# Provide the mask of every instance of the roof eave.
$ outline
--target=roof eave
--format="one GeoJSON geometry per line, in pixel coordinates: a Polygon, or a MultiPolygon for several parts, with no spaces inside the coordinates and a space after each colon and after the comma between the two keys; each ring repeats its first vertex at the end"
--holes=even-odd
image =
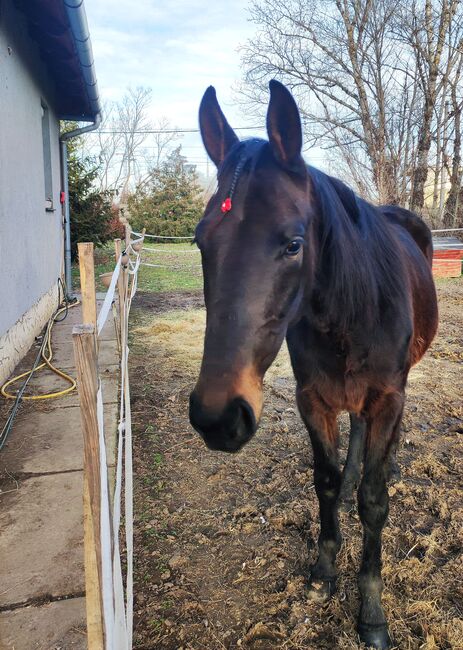
{"type": "Polygon", "coordinates": [[[80,116],[59,116],[63,119],[76,119],[80,121],[93,121],[98,114],[101,113],[101,106],[99,96],[92,48],[86,14],[83,0],[63,0],[71,31],[84,82],[88,100],[88,114],[80,116]]]}

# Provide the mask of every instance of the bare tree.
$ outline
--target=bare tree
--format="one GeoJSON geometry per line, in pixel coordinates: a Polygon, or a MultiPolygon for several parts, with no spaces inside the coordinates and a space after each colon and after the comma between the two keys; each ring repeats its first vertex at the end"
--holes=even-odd
{"type": "Polygon", "coordinates": [[[299,101],[308,144],[321,146],[337,157],[337,168],[347,173],[361,193],[382,203],[397,202],[423,208],[425,186],[431,160],[439,170],[444,163],[444,109],[455,73],[462,30],[461,0],[288,0],[284,4],[277,0],[256,0],[251,8],[251,20],[257,25],[257,33],[242,49],[245,77],[241,92],[245,102],[258,106],[264,103],[268,79],[276,76],[292,88],[299,101]]]}
{"type": "Polygon", "coordinates": [[[116,116],[117,112],[117,105],[106,103],[103,107],[102,113],[103,117],[102,123],[96,133],[97,141],[93,148],[93,153],[95,153],[99,163],[97,170],[100,191],[115,190],[115,180],[120,174],[120,168],[121,162],[120,158],[123,147],[123,135],[120,131],[118,121],[116,116]],[[119,168],[115,171],[116,166],[119,168]]]}
{"type": "MultiPolygon", "coordinates": [[[[399,31],[405,42],[409,44],[413,53],[422,97],[422,104],[417,143],[416,159],[410,205],[412,209],[421,209],[425,201],[425,184],[428,176],[430,152],[432,143],[433,122],[439,97],[442,96],[441,107],[445,106],[446,91],[458,60],[458,53],[463,27],[462,16],[456,12],[461,6],[461,0],[442,0],[438,2],[431,0],[414,0],[410,3],[401,4],[399,31]]],[[[441,124],[437,124],[440,132],[441,124]]],[[[437,168],[435,174],[440,173],[437,168]]]]}
{"type": "Polygon", "coordinates": [[[445,212],[443,218],[443,225],[450,228],[456,226],[463,226],[463,174],[461,150],[461,139],[463,100],[463,90],[461,87],[461,81],[463,69],[463,39],[460,44],[460,53],[455,75],[451,81],[450,86],[451,110],[452,111],[450,115],[453,120],[453,152],[450,179],[450,187],[445,207],[445,212]]]}
{"type": "Polygon", "coordinates": [[[136,155],[146,139],[150,124],[148,112],[151,101],[151,90],[139,87],[134,90],[129,88],[120,102],[116,102],[106,107],[107,111],[98,132],[99,144],[99,158],[101,162],[100,181],[104,189],[116,190],[121,193],[127,192],[136,169],[136,155]]]}
{"type": "Polygon", "coordinates": [[[172,151],[175,143],[182,137],[171,126],[167,117],[162,117],[154,123],[150,134],[151,145],[148,147],[143,147],[138,158],[138,162],[137,171],[135,179],[135,185],[137,189],[142,189],[150,182],[155,172],[158,171],[162,163],[172,151]]]}
{"type": "Polygon", "coordinates": [[[258,34],[243,48],[243,62],[246,70],[245,93],[256,100],[269,77],[277,76],[292,87],[302,105],[303,118],[309,143],[336,149],[349,169],[356,160],[356,175],[361,184],[373,184],[380,202],[398,202],[401,198],[401,186],[399,181],[413,145],[402,116],[413,115],[416,105],[414,71],[393,37],[398,0],[290,0],[283,5],[279,0],[260,0],[251,10],[252,19],[258,26],[258,34]]]}
{"type": "Polygon", "coordinates": [[[172,151],[174,143],[181,137],[172,128],[170,123],[167,117],[161,117],[155,125],[154,142],[154,151],[151,157],[151,165],[158,170],[163,159],[172,151]]]}
{"type": "Polygon", "coordinates": [[[135,89],[129,89],[120,101],[105,104],[103,112],[103,120],[95,136],[97,140],[93,142],[91,152],[99,162],[97,170],[100,190],[108,190],[125,197],[136,186],[144,183],[150,176],[153,170],[158,168],[160,163],[171,150],[173,143],[180,137],[171,126],[167,118],[163,117],[154,122],[150,117],[151,101],[151,90],[139,87],[135,89]]]}
{"type": "Polygon", "coordinates": [[[118,180],[122,182],[122,193],[126,193],[129,189],[132,177],[136,172],[137,165],[136,154],[146,140],[148,131],[151,125],[147,115],[147,111],[151,102],[151,89],[139,87],[135,90],[129,89],[127,93],[117,107],[118,121],[123,137],[123,145],[124,149],[120,169],[120,174],[118,180]]]}

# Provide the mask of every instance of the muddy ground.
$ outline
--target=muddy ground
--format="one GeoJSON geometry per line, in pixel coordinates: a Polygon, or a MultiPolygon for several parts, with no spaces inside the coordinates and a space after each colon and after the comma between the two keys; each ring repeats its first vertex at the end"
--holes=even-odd
{"type": "MultiPolygon", "coordinates": [[[[330,602],[322,606],[305,601],[305,586],[310,564],[315,560],[318,528],[317,503],[313,486],[310,445],[294,404],[294,385],[285,351],[280,354],[266,381],[264,414],[257,436],[237,455],[230,456],[208,451],[188,424],[188,397],[198,372],[204,320],[201,295],[193,294],[138,294],[132,311],[131,379],[133,406],[135,476],[135,648],[167,650],[245,648],[256,650],[273,648],[358,649],[355,623],[358,606],[356,576],[361,550],[361,531],[357,512],[340,513],[344,542],[339,557],[338,591],[330,602]]],[[[384,533],[384,603],[397,649],[463,650],[463,514],[462,489],[463,445],[462,368],[462,328],[463,282],[454,280],[439,283],[441,320],[439,336],[423,362],[411,373],[399,460],[402,470],[402,480],[389,487],[391,498],[389,523],[384,533]]],[[[341,444],[344,455],[348,441],[343,434],[341,444]]],[[[346,418],[341,419],[341,430],[346,430],[346,418]]]]}

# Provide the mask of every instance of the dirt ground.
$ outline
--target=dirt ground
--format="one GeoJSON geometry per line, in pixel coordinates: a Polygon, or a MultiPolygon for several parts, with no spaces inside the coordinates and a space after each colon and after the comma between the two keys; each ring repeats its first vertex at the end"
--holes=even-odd
{"type": "MultiPolygon", "coordinates": [[[[294,387],[286,352],[282,352],[266,378],[264,415],[257,435],[239,454],[231,456],[209,451],[188,424],[188,397],[199,369],[204,321],[201,296],[193,293],[138,295],[132,313],[131,377],[135,450],[135,648],[159,650],[246,648],[255,650],[275,648],[350,649],[359,648],[355,627],[358,605],[356,578],[361,549],[361,530],[357,512],[340,513],[344,541],[338,562],[339,571],[338,590],[331,602],[321,605],[305,601],[305,588],[309,567],[315,558],[318,529],[318,508],[313,485],[309,439],[295,408],[294,387]]],[[[397,649],[463,650],[463,506],[462,495],[463,421],[462,388],[463,332],[462,328],[463,282],[454,280],[439,282],[440,333],[424,361],[411,373],[399,460],[403,478],[390,487],[391,502],[389,522],[383,534],[384,603],[397,649]]],[[[348,438],[343,434],[341,445],[345,455],[348,438]]],[[[341,418],[341,429],[346,431],[346,418],[341,418]]]]}

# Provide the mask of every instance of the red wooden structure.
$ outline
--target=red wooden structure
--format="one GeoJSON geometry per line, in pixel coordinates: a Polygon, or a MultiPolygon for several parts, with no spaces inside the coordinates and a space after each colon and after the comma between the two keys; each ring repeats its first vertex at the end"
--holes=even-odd
{"type": "Polygon", "coordinates": [[[462,271],[463,249],[463,242],[455,236],[449,237],[437,237],[433,238],[434,253],[433,260],[433,273],[434,277],[460,277],[462,271]]]}

